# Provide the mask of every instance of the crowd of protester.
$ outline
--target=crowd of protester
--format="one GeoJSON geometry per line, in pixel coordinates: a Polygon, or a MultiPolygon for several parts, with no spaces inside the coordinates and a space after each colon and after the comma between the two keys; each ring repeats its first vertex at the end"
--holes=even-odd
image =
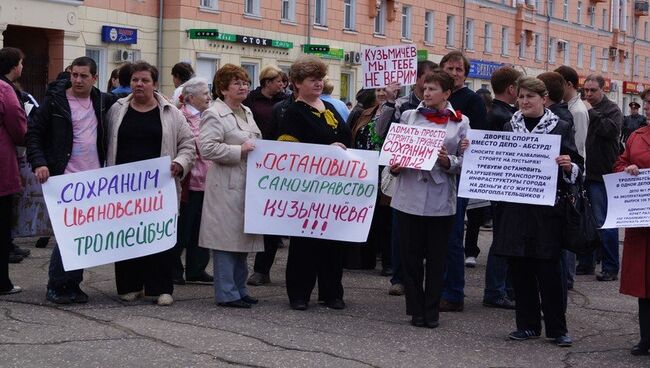
{"type": "MultiPolygon", "coordinates": [[[[639,298],[640,342],[631,350],[634,355],[650,355],[650,229],[641,228],[626,229],[622,262],[619,258],[618,229],[600,229],[601,247],[595,252],[578,256],[562,248],[563,217],[552,206],[468,200],[457,195],[464,152],[470,144],[466,137],[469,128],[529,134],[553,134],[561,137],[557,185],[559,193],[577,185],[585,188],[598,225],[603,225],[608,204],[602,175],[623,171],[633,175],[650,166],[650,132],[645,117],[650,115],[650,89],[641,94],[644,116],[637,101],[629,104],[633,114],[624,118],[619,107],[605,96],[603,77],[588,75],[579,94],[578,73],[568,65],[535,77],[525,77],[513,67],[503,66],[492,73],[491,90],[472,91],[465,84],[470,65],[466,56],[456,50],[444,56],[439,65],[429,61],[418,61],[417,80],[410,93],[400,96],[401,86],[395,81],[383,88],[359,90],[354,107],[331,96],[336,84],[327,77],[329,67],[318,57],[304,56],[294,62],[287,75],[274,65],[261,69],[258,88],[250,91],[251,79],[244,68],[231,64],[220,66],[211,82],[195,76],[190,63],[177,63],[172,69],[175,90],[171,97],[158,92],[158,68],[144,61],[126,63],[111,73],[105,93],[96,88],[97,66],[91,58],[80,57],[48,87],[44,100],[27,115],[24,104],[33,102],[17,86],[25,56],[20,50],[8,47],[0,50],[0,151],[0,296],[21,292],[9,279],[8,265],[30,255],[28,250],[14,246],[11,234],[13,196],[22,190],[15,147],[26,146],[28,161],[41,184],[50,177],[165,156],[171,157],[170,173],[176,182],[180,212],[177,245],[166,251],[115,263],[116,291],[122,301],[131,302],[148,296],[159,305],[172,305],[174,286],[188,282],[213,284],[215,302],[222,307],[250,308],[259,302],[247,287],[271,284],[270,273],[282,237],[244,233],[244,209],[247,157],[260,139],[308,143],[378,152],[392,123],[443,128],[447,133],[433,169],[426,171],[391,165],[386,168],[396,183],[392,197],[379,193],[368,240],[359,247],[337,241],[308,237],[290,237],[286,270],[286,287],[290,309],[308,310],[312,292],[318,281],[318,301],[333,309],[345,309],[343,277],[344,267],[355,268],[353,253],[358,252],[364,268],[374,268],[376,257],[380,254],[382,276],[391,276],[389,294],[405,297],[406,312],[413,327],[438,328],[441,312],[463,312],[464,306],[465,267],[474,267],[479,256],[478,235],[482,225],[492,226],[492,240],[487,253],[483,306],[515,310],[515,329],[507,336],[513,340],[535,339],[543,333],[558,346],[572,346],[566,319],[567,292],[574,287],[575,275],[594,274],[597,260],[602,268],[596,279],[605,282],[621,279],[621,293],[639,298]],[[257,252],[250,278],[247,254],[257,252]],[[212,276],[205,270],[212,259],[212,276]]],[[[84,270],[64,271],[59,247],[53,246],[45,298],[55,304],[88,303],[89,297],[81,288],[84,270]]]]}

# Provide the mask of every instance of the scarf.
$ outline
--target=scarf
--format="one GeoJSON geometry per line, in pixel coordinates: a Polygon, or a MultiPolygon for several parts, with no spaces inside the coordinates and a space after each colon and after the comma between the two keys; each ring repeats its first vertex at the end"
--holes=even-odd
{"type": "Polygon", "coordinates": [[[515,112],[510,122],[513,132],[522,133],[530,133],[547,134],[551,132],[556,126],[559,120],[558,116],[553,113],[548,109],[546,109],[544,114],[537,125],[533,128],[532,132],[529,132],[525,125],[524,118],[523,114],[519,111],[515,112]]]}
{"type": "Polygon", "coordinates": [[[430,122],[437,124],[446,124],[450,120],[456,122],[462,121],[462,115],[460,110],[457,110],[454,112],[449,109],[441,109],[443,110],[432,109],[424,107],[421,107],[416,110],[422,115],[430,122]]]}

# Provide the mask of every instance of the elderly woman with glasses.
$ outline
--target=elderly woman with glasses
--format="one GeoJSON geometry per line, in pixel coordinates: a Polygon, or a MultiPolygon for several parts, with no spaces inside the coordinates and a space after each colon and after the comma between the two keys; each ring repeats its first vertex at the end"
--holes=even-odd
{"type": "Polygon", "coordinates": [[[262,139],[262,134],[255,121],[251,110],[242,103],[248,95],[250,80],[243,67],[227,64],[215,72],[212,93],[215,100],[212,106],[202,114],[200,132],[200,153],[203,159],[212,161],[213,165],[207,171],[199,241],[199,245],[213,250],[213,257],[215,298],[218,305],[226,307],[249,308],[259,301],[250,296],[246,287],[246,280],[248,275],[247,256],[248,252],[262,252],[264,248],[262,235],[244,234],[244,208],[247,161],[247,156],[255,147],[255,139],[262,139]]]}

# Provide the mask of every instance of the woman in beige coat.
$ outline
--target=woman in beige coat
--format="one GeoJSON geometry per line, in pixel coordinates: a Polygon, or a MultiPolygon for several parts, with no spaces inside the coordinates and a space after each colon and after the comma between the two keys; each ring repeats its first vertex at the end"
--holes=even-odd
{"type": "Polygon", "coordinates": [[[205,193],[199,240],[199,246],[213,250],[213,256],[215,299],[218,305],[227,307],[248,308],[259,301],[249,295],[245,285],[248,274],[247,261],[247,252],[259,252],[264,250],[262,235],[244,234],[244,209],[247,154],[254,149],[254,140],[262,137],[249,108],[241,104],[248,94],[250,81],[244,69],[232,64],[226,64],[215,73],[212,91],[215,103],[203,113],[200,130],[200,153],[204,160],[209,160],[213,162],[206,175],[205,193]]]}

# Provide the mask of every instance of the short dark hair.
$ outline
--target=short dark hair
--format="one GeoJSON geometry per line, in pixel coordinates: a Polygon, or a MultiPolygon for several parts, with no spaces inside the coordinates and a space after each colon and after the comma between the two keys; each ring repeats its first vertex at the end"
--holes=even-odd
{"type": "Polygon", "coordinates": [[[97,64],[92,58],[85,56],[84,56],[74,59],[70,66],[72,71],[72,67],[79,66],[85,66],[89,67],[91,75],[95,76],[97,73],[97,64]]]}
{"type": "Polygon", "coordinates": [[[565,80],[567,82],[571,83],[573,87],[577,89],[578,87],[579,80],[579,76],[576,70],[569,66],[563,65],[553,70],[556,72],[562,75],[562,76],[565,80]]]}
{"type": "Polygon", "coordinates": [[[454,87],[454,80],[452,76],[448,73],[441,69],[438,69],[426,74],[424,78],[424,83],[432,83],[434,82],[439,84],[443,91],[451,91],[454,87]]]}
{"type": "Polygon", "coordinates": [[[513,68],[509,66],[504,66],[495,70],[492,75],[490,80],[492,88],[495,94],[501,94],[505,92],[508,87],[512,85],[516,85],[516,81],[521,77],[522,73],[513,68]]]}
{"type": "Polygon", "coordinates": [[[537,78],[543,81],[546,86],[548,92],[548,96],[550,100],[556,103],[561,102],[563,98],[565,90],[565,81],[561,74],[554,72],[546,72],[537,76],[537,78]]]}
{"type": "Polygon", "coordinates": [[[592,74],[588,76],[587,76],[585,80],[585,84],[589,81],[594,81],[598,84],[600,89],[603,89],[605,85],[605,81],[603,77],[600,75],[596,74],[592,74]]]}
{"type": "Polygon", "coordinates": [[[438,68],[438,66],[435,62],[428,60],[421,60],[417,62],[417,78],[420,78],[424,73],[433,71],[434,70],[438,68]]]}
{"type": "Polygon", "coordinates": [[[3,75],[9,74],[14,67],[18,66],[21,60],[24,59],[24,53],[20,49],[11,47],[5,47],[0,50],[0,75],[5,76],[3,75]]]}
{"type": "Polygon", "coordinates": [[[467,77],[469,73],[470,69],[470,63],[466,56],[461,52],[459,51],[452,51],[448,53],[441,59],[440,63],[440,67],[444,69],[444,65],[448,62],[455,61],[462,61],[464,66],[464,71],[465,77],[467,77]]]}
{"type": "Polygon", "coordinates": [[[132,69],[133,64],[129,62],[127,62],[121,66],[118,71],[118,77],[120,85],[121,86],[129,86],[133,72],[132,69]]]}
{"type": "Polygon", "coordinates": [[[150,72],[153,83],[157,83],[159,74],[158,69],[154,66],[145,61],[139,61],[131,65],[131,76],[137,72],[146,71],[150,72]]]}
{"type": "Polygon", "coordinates": [[[171,75],[176,77],[183,83],[190,79],[194,76],[194,71],[192,67],[189,63],[185,62],[179,62],[173,66],[171,71],[171,75]]]}
{"type": "Polygon", "coordinates": [[[246,71],[243,67],[236,65],[228,63],[222,67],[217,70],[215,74],[213,79],[212,94],[214,99],[219,98],[224,99],[223,91],[229,89],[230,83],[234,80],[241,80],[250,83],[251,81],[246,71]]]}

